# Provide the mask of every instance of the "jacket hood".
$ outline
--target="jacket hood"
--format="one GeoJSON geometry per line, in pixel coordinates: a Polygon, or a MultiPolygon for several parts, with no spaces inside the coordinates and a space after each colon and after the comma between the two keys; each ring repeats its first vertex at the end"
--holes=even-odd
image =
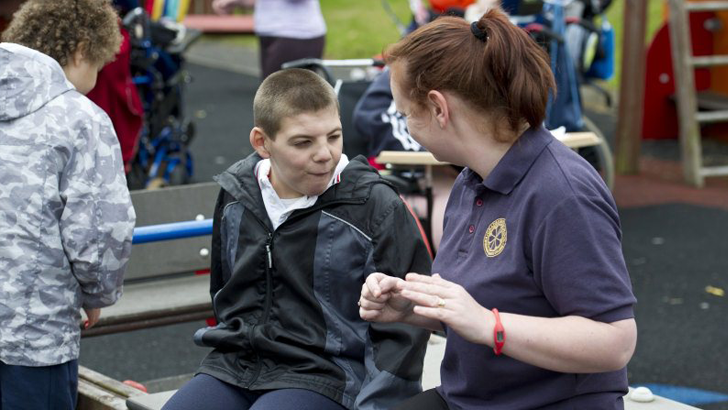
{"type": "Polygon", "coordinates": [[[0,121],[8,121],[26,116],[38,110],[59,95],[75,88],[66,78],[62,69],[58,62],[49,56],[29,48],[13,43],[0,43],[0,121]]]}

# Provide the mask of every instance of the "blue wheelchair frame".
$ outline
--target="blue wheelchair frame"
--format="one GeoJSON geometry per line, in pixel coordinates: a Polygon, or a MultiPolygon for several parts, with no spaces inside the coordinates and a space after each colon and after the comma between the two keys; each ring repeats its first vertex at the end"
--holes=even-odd
{"type": "Polygon", "coordinates": [[[186,36],[180,41],[165,44],[154,40],[153,30],[167,30],[166,34],[180,34],[170,29],[164,28],[162,24],[151,22],[147,13],[142,8],[136,8],[127,14],[123,21],[131,36],[133,80],[140,94],[144,111],[144,122],[137,153],[132,164],[132,171],[136,177],[143,179],[143,188],[149,188],[190,182],[194,172],[193,158],[189,151],[188,146],[194,134],[194,127],[184,116],[183,88],[185,83],[189,82],[189,76],[183,68],[182,52],[202,34],[198,31],[181,28],[186,36]]]}

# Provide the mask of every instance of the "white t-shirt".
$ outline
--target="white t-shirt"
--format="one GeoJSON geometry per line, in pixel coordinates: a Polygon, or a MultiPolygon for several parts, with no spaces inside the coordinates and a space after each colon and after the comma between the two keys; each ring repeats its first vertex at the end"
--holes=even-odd
{"type": "Polygon", "coordinates": [[[320,37],[326,34],[326,25],[320,7],[319,0],[257,0],[254,6],[254,25],[256,34],[260,36],[267,36],[300,39],[310,39],[320,37]]]}
{"type": "MultiPolygon", "coordinates": [[[[266,210],[275,231],[290,215],[293,211],[310,207],[316,202],[318,196],[302,196],[297,198],[281,199],[273,188],[269,178],[270,168],[270,159],[263,159],[256,164],[255,171],[256,177],[260,186],[263,200],[266,210]]],[[[327,189],[340,181],[340,174],[349,162],[348,157],[342,154],[339,162],[336,167],[334,174],[328,184],[327,189]]]]}

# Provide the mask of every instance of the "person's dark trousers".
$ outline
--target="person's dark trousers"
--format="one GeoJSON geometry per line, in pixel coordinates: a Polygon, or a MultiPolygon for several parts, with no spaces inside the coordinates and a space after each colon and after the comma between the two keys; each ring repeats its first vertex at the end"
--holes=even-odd
{"type": "Polygon", "coordinates": [[[161,410],[226,410],[230,409],[243,410],[346,410],[343,406],[327,397],[315,392],[303,389],[285,389],[256,392],[251,391],[226,383],[206,374],[198,374],[175,393],[161,410]]]}
{"type": "Polygon", "coordinates": [[[435,389],[430,389],[412,397],[406,400],[395,407],[394,410],[449,410],[448,405],[435,389]]]}
{"type": "Polygon", "coordinates": [[[53,366],[35,367],[8,365],[0,361],[0,410],[72,410],[76,409],[78,382],[78,363],[76,359],[69,362],[53,366]]]}
{"type": "Polygon", "coordinates": [[[309,39],[298,39],[278,37],[263,36],[259,36],[260,48],[260,59],[262,74],[261,72],[262,79],[281,69],[283,63],[304,58],[322,58],[325,44],[325,36],[309,39]]]}

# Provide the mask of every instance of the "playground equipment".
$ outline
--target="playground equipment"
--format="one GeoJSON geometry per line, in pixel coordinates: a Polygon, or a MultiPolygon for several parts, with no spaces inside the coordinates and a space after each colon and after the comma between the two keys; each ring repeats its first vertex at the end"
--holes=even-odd
{"type": "Polygon", "coordinates": [[[703,186],[705,177],[728,175],[728,165],[705,167],[703,161],[701,135],[711,131],[726,134],[726,128],[719,127],[714,124],[728,121],[728,82],[726,78],[728,62],[728,37],[723,29],[728,21],[728,1],[699,1],[669,0],[669,22],[658,31],[648,50],[645,82],[644,115],[642,130],[643,137],[649,139],[680,138],[680,143],[684,178],[686,182],[698,187],[703,186]]]}

